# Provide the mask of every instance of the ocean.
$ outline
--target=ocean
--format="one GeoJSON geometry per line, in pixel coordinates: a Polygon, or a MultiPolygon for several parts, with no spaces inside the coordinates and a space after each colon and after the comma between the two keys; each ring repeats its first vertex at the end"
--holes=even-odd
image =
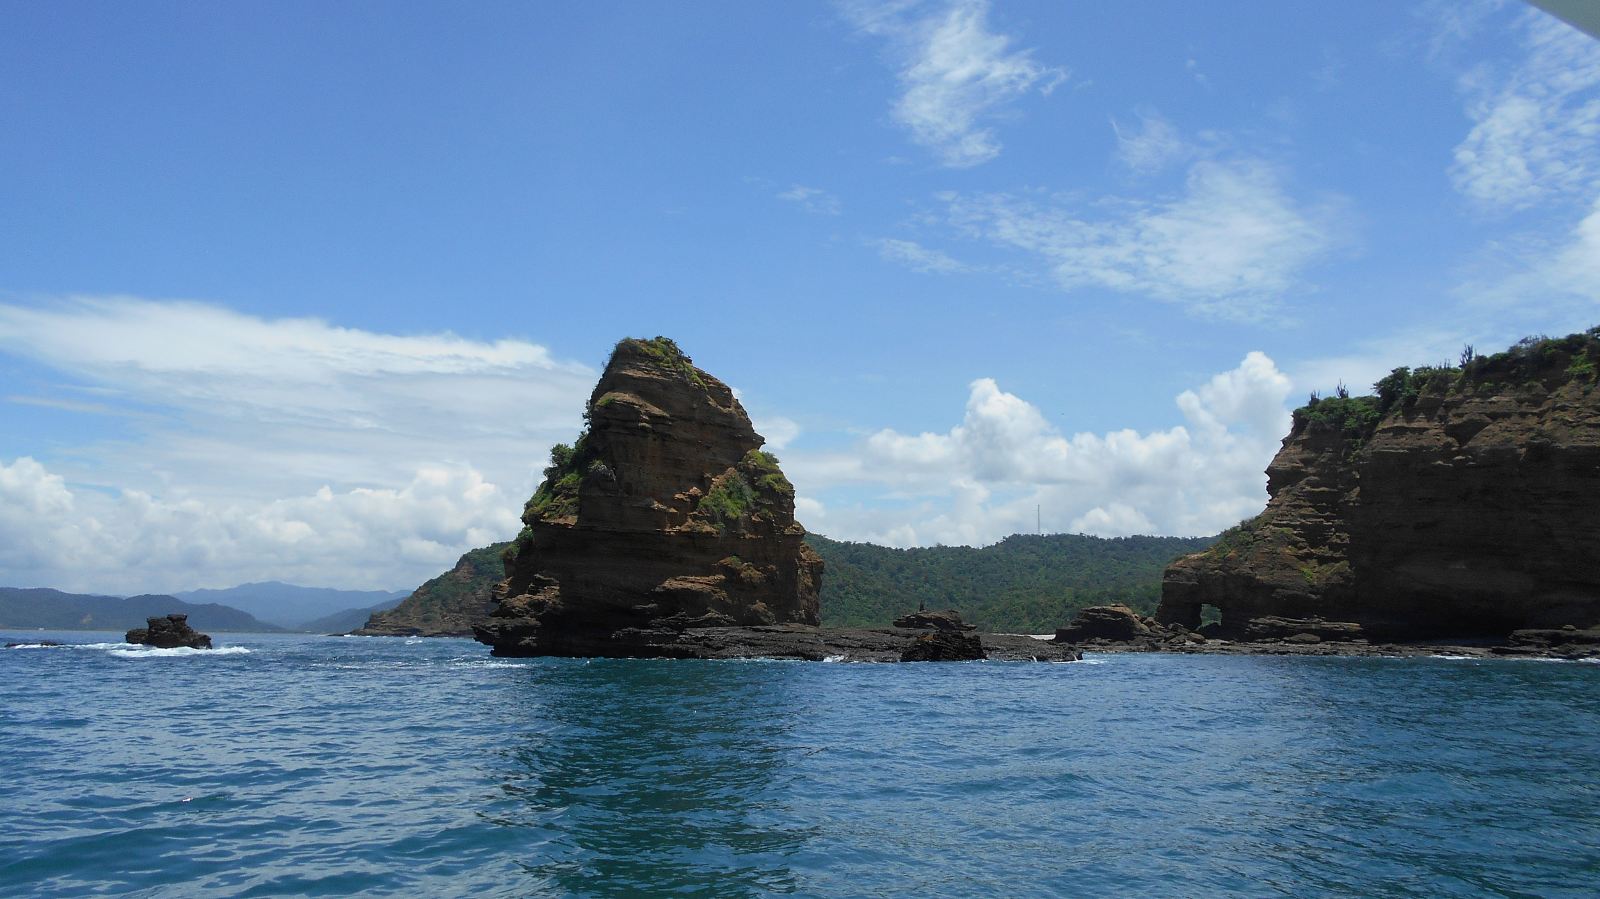
{"type": "Polygon", "coordinates": [[[1600,891],[1600,665],[1535,661],[1090,655],[1082,663],[849,664],[751,661],[497,660],[472,641],[222,634],[217,651],[129,649],[113,634],[4,632],[0,641],[64,640],[80,646],[0,651],[0,896],[652,896],[1209,896],[1593,896],[1600,891]]]}

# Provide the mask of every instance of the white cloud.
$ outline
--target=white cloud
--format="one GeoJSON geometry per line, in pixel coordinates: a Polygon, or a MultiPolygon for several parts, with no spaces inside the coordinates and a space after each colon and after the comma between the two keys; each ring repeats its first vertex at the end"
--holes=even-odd
{"type": "Polygon", "coordinates": [[[890,429],[874,433],[847,454],[793,455],[787,460],[790,476],[811,500],[799,510],[809,528],[833,537],[909,545],[944,543],[984,544],[1035,527],[1036,509],[1041,510],[1046,530],[1071,530],[1110,536],[1140,533],[1193,535],[1214,533],[1259,510],[1265,502],[1265,469],[1290,423],[1284,404],[1291,382],[1266,355],[1254,351],[1235,368],[1176,398],[1186,423],[1146,434],[1127,429],[1102,434],[1058,432],[1032,404],[1003,390],[990,378],[973,382],[962,421],[945,433],[904,434],[890,429]],[[816,495],[846,484],[878,489],[877,502],[849,504],[816,501],[816,495]]]}
{"type": "Polygon", "coordinates": [[[336,493],[325,485],[311,494],[261,502],[169,501],[133,489],[115,494],[71,490],[62,478],[27,456],[8,464],[0,459],[0,581],[109,593],[160,592],[269,579],[351,588],[410,587],[448,567],[463,550],[507,538],[517,532],[516,500],[472,470],[438,468],[418,470],[408,483],[394,488],[359,488],[336,493]]]}
{"type": "Polygon", "coordinates": [[[780,199],[793,203],[806,211],[814,214],[836,216],[842,212],[842,204],[836,196],[822,189],[797,184],[775,195],[780,199]]]}
{"type": "Polygon", "coordinates": [[[1066,69],[1044,65],[1034,60],[1032,50],[1013,50],[1011,37],[989,31],[987,0],[956,0],[935,4],[916,2],[863,2],[842,3],[846,16],[864,32],[890,39],[902,92],[892,109],[892,118],[909,131],[914,141],[934,151],[946,167],[971,167],[997,157],[1002,146],[991,125],[1014,101],[1036,89],[1047,95],[1067,77],[1066,69]]]}
{"type": "Polygon", "coordinates": [[[1330,200],[1304,204],[1289,196],[1276,170],[1261,161],[1198,161],[1190,167],[1183,195],[1159,201],[1111,200],[1089,206],[1059,199],[1040,201],[1003,194],[948,195],[950,220],[968,234],[1035,254],[1047,264],[1061,288],[1097,286],[1184,304],[1197,311],[1229,317],[1254,318],[1271,308],[1282,293],[1296,286],[1303,271],[1329,254],[1344,238],[1343,204],[1330,200]]]}
{"type": "MultiPolygon", "coordinates": [[[[339,327],[314,319],[263,319],[200,303],[121,298],[83,298],[36,306],[0,305],[0,352],[32,360],[71,380],[48,397],[14,397],[10,402],[45,403],[99,417],[113,435],[50,459],[51,476],[64,477],[87,532],[100,525],[116,540],[172,539],[190,548],[151,554],[173,564],[177,587],[197,586],[184,575],[212,577],[213,586],[251,579],[317,575],[314,584],[343,585],[375,576],[383,587],[413,586],[463,550],[514,535],[520,501],[531,491],[550,444],[573,439],[595,370],[555,359],[545,348],[522,340],[475,341],[448,334],[401,336],[339,327]],[[284,542],[303,530],[291,513],[325,484],[334,500],[318,519],[303,519],[320,536],[300,556],[215,549],[200,535],[213,526],[236,538],[284,542]],[[150,527],[148,539],[117,523],[127,520],[150,527]],[[350,550],[344,561],[320,550],[330,545],[350,550]],[[448,488],[436,487],[437,472],[447,472],[448,488]],[[378,529],[362,539],[355,531],[367,526],[378,529]],[[388,520],[407,532],[383,531],[388,520]],[[115,509],[106,508],[107,496],[118,496],[115,509]]],[[[59,494],[22,459],[21,464],[34,498],[59,494]]],[[[126,592],[111,574],[89,567],[110,579],[95,589],[126,592]]],[[[46,542],[63,546],[84,545],[69,534],[46,542]]],[[[26,508],[14,494],[8,494],[7,511],[26,508]]]]}
{"type": "Polygon", "coordinates": [[[1520,210],[1547,201],[1592,194],[1600,172],[1600,43],[1550,16],[1529,9],[1515,25],[1523,55],[1512,67],[1478,66],[1460,80],[1473,127],[1455,151],[1450,173],[1456,189],[1489,210],[1520,210]]]}
{"type": "Polygon", "coordinates": [[[969,267],[939,250],[925,247],[913,241],[885,238],[873,242],[877,249],[881,258],[904,266],[919,272],[937,274],[952,274],[970,271],[969,267]]]}
{"type": "Polygon", "coordinates": [[[1173,124],[1156,112],[1140,112],[1138,128],[1125,127],[1114,119],[1111,124],[1117,140],[1117,157],[1129,169],[1142,174],[1149,174],[1160,171],[1189,155],[1191,150],[1173,124]]]}

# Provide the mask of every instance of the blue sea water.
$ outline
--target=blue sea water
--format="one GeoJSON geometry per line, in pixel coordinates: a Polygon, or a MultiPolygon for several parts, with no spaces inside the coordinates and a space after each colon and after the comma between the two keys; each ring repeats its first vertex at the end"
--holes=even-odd
{"type": "Polygon", "coordinates": [[[472,895],[915,896],[1143,895],[1591,896],[1600,891],[1600,665],[1547,662],[1099,655],[1083,663],[870,665],[778,662],[496,660],[471,641],[225,635],[221,652],[131,650],[110,635],[5,633],[0,640],[60,639],[90,646],[0,651],[0,896],[472,895]]]}

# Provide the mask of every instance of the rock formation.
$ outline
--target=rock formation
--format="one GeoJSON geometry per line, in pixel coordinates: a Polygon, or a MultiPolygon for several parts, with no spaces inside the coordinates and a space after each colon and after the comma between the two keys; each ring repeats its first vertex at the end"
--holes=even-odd
{"type": "Polygon", "coordinates": [[[125,636],[125,642],[163,648],[188,647],[198,649],[212,649],[212,642],[209,635],[197,632],[187,624],[187,614],[171,614],[164,616],[148,617],[147,627],[128,630],[125,636]]]}
{"type": "Polygon", "coordinates": [[[474,627],[474,635],[500,655],[674,655],[675,633],[691,628],[819,623],[818,595],[823,563],[804,542],[805,531],[793,518],[794,491],[728,386],[692,364],[671,339],[659,338],[619,342],[588,403],[588,430],[571,446],[557,445],[543,482],[524,508],[524,529],[506,552],[506,579],[495,588],[495,610],[474,627]]]}
{"type": "Polygon", "coordinates": [[[893,623],[895,628],[918,629],[927,629],[958,632],[975,630],[975,625],[964,623],[959,613],[953,609],[935,611],[921,610],[895,619],[893,623]]]}
{"type": "Polygon", "coordinates": [[[1377,397],[1326,397],[1296,411],[1291,431],[1267,471],[1270,500],[1264,513],[1225,533],[1210,550],[1181,559],[1166,571],[1158,620],[1197,628],[1203,604],[1219,609],[1224,633],[1240,637],[1268,626],[1251,621],[1270,617],[1302,620],[1280,626],[1327,638],[1502,638],[1515,629],[1600,625],[1600,388],[1600,328],[1565,338],[1526,340],[1504,353],[1482,358],[1464,352],[1463,365],[1396,370],[1376,385],[1377,397]]]}

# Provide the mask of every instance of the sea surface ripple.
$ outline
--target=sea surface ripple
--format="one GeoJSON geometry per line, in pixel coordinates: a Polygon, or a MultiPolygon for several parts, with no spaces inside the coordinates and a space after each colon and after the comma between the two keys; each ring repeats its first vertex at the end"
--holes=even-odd
{"type": "Polygon", "coordinates": [[[78,647],[0,650],[0,760],[0,896],[546,895],[1141,896],[1593,896],[1600,887],[1600,665],[1502,661],[1096,655],[1086,663],[869,665],[771,662],[496,660],[471,641],[223,635],[224,653],[149,652],[98,634],[7,632],[0,641],[60,639],[78,647]]]}

